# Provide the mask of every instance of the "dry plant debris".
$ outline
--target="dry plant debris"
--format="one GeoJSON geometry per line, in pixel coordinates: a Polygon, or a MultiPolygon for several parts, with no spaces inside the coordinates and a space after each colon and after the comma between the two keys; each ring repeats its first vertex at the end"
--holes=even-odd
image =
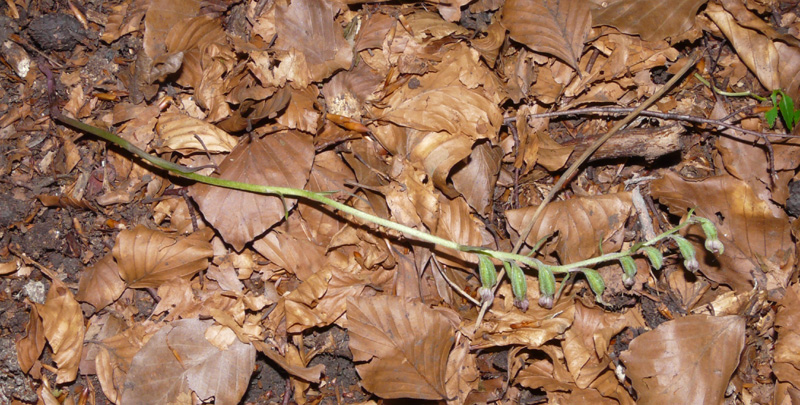
{"type": "Polygon", "coordinates": [[[114,2],[16,0],[0,4],[0,300],[1,404],[379,403],[400,398],[452,403],[667,403],[786,404],[800,402],[800,286],[796,269],[800,206],[800,124],[800,5],[784,0],[478,0],[381,3],[356,0],[125,0],[114,2]],[[606,262],[568,274],[515,270],[495,286],[490,270],[502,263],[483,260],[480,275],[477,254],[430,244],[309,200],[241,191],[186,181],[57,120],[58,113],[113,132],[136,147],[204,175],[247,183],[312,191],[381,218],[464,245],[507,252],[524,238],[523,252],[547,265],[569,264],[628,249],[679,224],[691,211],[713,222],[724,250],[714,255],[702,248],[708,232],[695,224],[633,259],[606,262]],[[550,203],[546,198],[566,168],[626,114],[655,94],[684,66],[693,70],[593,155],[550,203]],[[694,244],[698,270],[677,252],[694,244]],[[703,53],[700,63],[687,67],[690,56],[703,53]],[[522,293],[534,304],[520,311],[522,293]]]}

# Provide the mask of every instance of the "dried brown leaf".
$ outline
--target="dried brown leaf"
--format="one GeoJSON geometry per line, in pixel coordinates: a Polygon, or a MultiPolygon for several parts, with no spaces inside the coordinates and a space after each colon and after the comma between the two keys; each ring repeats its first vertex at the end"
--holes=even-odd
{"type": "Polygon", "coordinates": [[[639,336],[631,342],[629,349],[621,353],[620,357],[627,369],[627,374],[637,392],[640,403],[722,403],[731,377],[739,362],[739,357],[745,342],[745,319],[739,316],[714,317],[705,315],[692,315],[663,323],[656,329],[639,336]]]}
{"type": "Polygon", "coordinates": [[[181,394],[194,392],[204,401],[213,398],[216,404],[238,404],[246,389],[255,364],[255,348],[251,345],[242,343],[238,340],[231,343],[227,350],[221,350],[209,342],[205,337],[206,331],[213,323],[196,319],[185,319],[172,322],[158,331],[134,357],[127,378],[121,400],[121,404],[166,403],[174,401],[181,394]]]}
{"type": "Polygon", "coordinates": [[[646,41],[655,41],[677,36],[689,30],[693,27],[696,15],[700,7],[709,0],[682,0],[666,2],[658,0],[622,0],[615,2],[609,2],[608,6],[592,10],[593,25],[609,25],[629,34],[639,35],[646,41]]]}
{"type": "Polygon", "coordinates": [[[320,0],[295,0],[288,6],[280,5],[276,6],[276,26],[278,37],[274,47],[278,49],[287,50],[294,48],[303,53],[310,70],[312,81],[321,81],[340,69],[349,69],[353,56],[351,45],[345,40],[342,27],[333,19],[338,12],[336,3],[320,0]]]}
{"type": "Polygon", "coordinates": [[[187,237],[176,237],[139,225],[133,230],[127,230],[120,232],[117,242],[113,249],[113,255],[119,266],[122,279],[132,288],[158,287],[164,282],[177,277],[189,278],[198,272],[207,268],[208,258],[214,254],[211,245],[208,241],[211,235],[207,230],[199,231],[187,237]]]}
{"type": "MultiPolygon", "coordinates": [[[[439,218],[436,229],[432,232],[436,235],[463,245],[476,246],[487,246],[493,244],[493,239],[486,229],[484,223],[470,213],[470,208],[464,199],[459,197],[451,200],[440,196],[439,205],[439,218]]],[[[437,255],[447,263],[452,263],[447,258],[455,257],[466,263],[478,263],[476,255],[464,252],[451,252],[438,247],[437,255]]]]}
{"type": "Polygon", "coordinates": [[[510,32],[510,37],[537,52],[543,53],[557,57],[579,72],[578,61],[583,51],[585,41],[591,28],[590,3],[582,0],[507,0],[503,8],[503,16],[502,23],[510,32]]]}
{"type": "Polygon", "coordinates": [[[78,301],[87,302],[93,306],[96,312],[106,307],[120,297],[126,287],[125,283],[120,276],[120,270],[111,254],[107,254],[93,266],[86,268],[81,274],[78,291],[75,297],[78,301]]]}
{"type": "Polygon", "coordinates": [[[56,279],[51,286],[44,305],[36,304],[42,320],[44,334],[53,352],[53,358],[58,366],[56,382],[60,384],[74,381],[77,375],[82,350],[85,330],[83,314],[78,303],[68,288],[60,281],[56,279]]]}
{"type": "Polygon", "coordinates": [[[349,298],[347,306],[348,326],[350,348],[356,362],[371,361],[357,366],[364,388],[378,396],[386,398],[447,399],[445,384],[447,358],[454,341],[453,328],[443,315],[423,304],[392,296],[349,298]]]}
{"type": "Polygon", "coordinates": [[[17,357],[20,368],[24,373],[28,373],[37,361],[41,354],[46,342],[46,338],[41,317],[36,305],[32,305],[29,320],[26,326],[26,335],[18,341],[16,345],[17,349],[17,357]]]}
{"type": "Polygon", "coordinates": [[[607,354],[609,343],[611,339],[629,325],[626,324],[624,315],[604,312],[601,308],[588,308],[577,302],[573,325],[565,331],[564,340],[562,346],[566,362],[576,384],[580,388],[584,389],[588,387],[603,373],[607,371],[611,360],[607,354]]]}
{"type": "Polygon", "coordinates": [[[741,26],[736,20],[732,14],[716,3],[710,3],[705,12],[714,22],[731,42],[737,53],[746,66],[756,75],[761,83],[767,90],[780,89],[785,89],[788,95],[795,98],[800,94],[798,74],[800,69],[795,62],[800,61],[800,49],[772,40],[767,36],[758,31],[741,26]]]}
{"type": "Polygon", "coordinates": [[[745,291],[752,288],[753,268],[760,268],[767,272],[785,273],[794,261],[795,248],[791,240],[790,225],[786,213],[769,202],[759,198],[747,183],[729,176],[714,176],[699,182],[684,181],[676,173],[668,172],[664,177],[651,183],[651,194],[668,206],[671,212],[682,216],[691,208],[695,208],[695,214],[712,220],[717,227],[720,241],[725,245],[724,254],[716,256],[717,264],[702,247],[696,248],[701,271],[711,280],[730,285],[735,291],[745,291]]]}
{"type": "Polygon", "coordinates": [[[475,146],[466,162],[455,170],[452,175],[453,187],[463,195],[469,205],[480,215],[486,215],[494,194],[494,190],[500,168],[500,162],[503,156],[502,149],[485,142],[475,146]]]}
{"type": "Polygon", "coordinates": [[[181,20],[193,17],[199,14],[202,2],[197,0],[152,0],[145,16],[145,29],[143,49],[148,57],[153,58],[166,52],[166,46],[164,41],[171,28],[181,20]]]}
{"type": "Polygon", "coordinates": [[[157,147],[158,152],[177,151],[185,155],[195,152],[229,152],[235,147],[237,140],[224,131],[206,122],[179,113],[164,113],[159,118],[156,128],[161,142],[157,147]]]}
{"type": "MultiPolygon", "coordinates": [[[[311,137],[295,131],[283,131],[251,142],[243,141],[228,155],[219,167],[220,178],[230,180],[262,185],[297,188],[304,188],[312,166],[314,151],[311,137]]],[[[286,212],[296,204],[296,200],[228,189],[198,183],[190,188],[190,194],[197,202],[204,217],[220,234],[225,241],[233,246],[238,252],[247,244],[285,217],[286,212]]]]}
{"type": "Polygon", "coordinates": [[[798,327],[800,323],[800,284],[795,284],[788,288],[784,297],[778,304],[779,306],[775,320],[775,324],[778,336],[775,346],[773,371],[778,380],[790,383],[796,387],[800,385],[800,349],[800,331],[798,327]]]}
{"type": "MultiPolygon", "coordinates": [[[[624,226],[632,208],[630,193],[616,193],[606,195],[587,197],[577,197],[572,199],[550,203],[543,211],[526,240],[528,246],[534,246],[541,238],[554,236],[554,241],[547,244],[541,252],[548,253],[556,252],[562,263],[567,264],[590,258],[599,254],[602,245],[602,251],[607,253],[617,251],[621,246],[624,226]]],[[[506,212],[510,227],[517,231],[526,227],[537,207],[532,206],[506,212]]]]}
{"type": "MultiPolygon", "coordinates": [[[[483,348],[519,345],[529,348],[539,348],[548,341],[563,334],[572,324],[575,313],[575,306],[571,299],[564,297],[551,309],[549,310],[533,304],[525,313],[514,309],[502,311],[498,311],[484,320],[472,343],[472,348],[483,348]]],[[[532,295],[538,292],[538,282],[531,277],[527,277],[530,301],[535,302],[537,298],[532,295]]],[[[498,295],[511,296],[510,286],[504,285],[500,288],[498,295]]],[[[506,308],[512,308],[510,301],[506,308]]]]}

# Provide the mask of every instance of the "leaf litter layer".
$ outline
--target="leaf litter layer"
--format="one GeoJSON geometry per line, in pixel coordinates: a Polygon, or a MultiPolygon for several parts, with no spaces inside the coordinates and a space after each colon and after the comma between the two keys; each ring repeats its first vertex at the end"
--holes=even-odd
{"type": "Polygon", "coordinates": [[[71,4],[71,8],[4,6],[6,18],[20,22],[55,15],[77,20],[85,31],[53,46],[35,39],[35,23],[7,36],[2,51],[7,113],[0,120],[6,205],[19,200],[31,207],[0,223],[11,238],[2,251],[3,282],[30,297],[16,307],[31,320],[14,328],[19,369],[41,402],[50,403],[111,401],[115,403],[376,402],[399,397],[454,403],[790,403],[800,392],[800,363],[795,356],[797,191],[792,185],[800,160],[796,139],[771,135],[798,134],[793,100],[800,100],[800,11],[782,2],[739,0],[665,2],[544,0],[449,2],[395,5],[314,0],[216,2],[145,0],[109,5],[71,4]],[[59,113],[114,132],[132,145],[203,175],[260,185],[309,190],[367,213],[474,249],[459,252],[428,243],[313,201],[189,183],[45,117],[51,105],[59,113]],[[680,223],[691,211],[712,221],[725,251],[714,255],[703,249],[707,232],[696,224],[652,247],[664,267],[639,254],[629,262],[607,261],[542,282],[543,268],[510,274],[486,291],[475,248],[509,252],[517,245],[543,266],[564,265],[629,250],[680,223]],[[638,107],[683,67],[694,69],[648,109],[653,114],[636,120],[612,138],[615,151],[599,149],[562,190],[553,190],[563,171],[621,118],[612,108],[638,107]],[[65,213],[70,237],[36,238],[37,213],[65,213]],[[675,241],[694,244],[698,269],[686,268],[675,241]],[[65,265],[42,253],[63,247],[78,263],[65,265]],[[48,293],[35,295],[29,282],[43,277],[48,293]],[[521,291],[526,301],[552,304],[519,309],[521,291]],[[780,120],[760,115],[778,105],[780,120]],[[696,66],[686,66],[699,51],[706,54],[696,66]],[[281,370],[276,380],[262,377],[267,370],[281,370]],[[55,185],[37,182],[45,176],[61,179],[55,185]]]}

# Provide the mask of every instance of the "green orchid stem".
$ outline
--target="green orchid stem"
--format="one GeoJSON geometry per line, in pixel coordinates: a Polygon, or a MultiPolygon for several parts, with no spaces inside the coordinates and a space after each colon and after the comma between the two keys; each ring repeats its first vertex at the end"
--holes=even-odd
{"type": "Polygon", "coordinates": [[[725,96],[732,97],[751,97],[761,102],[765,102],[768,101],[768,98],[762,97],[755,94],[749,91],[745,92],[730,92],[724,91],[716,87],[711,85],[708,81],[701,76],[695,72],[694,77],[718,94],[725,96]]]}
{"type": "MultiPolygon", "coordinates": [[[[539,260],[523,255],[493,250],[475,246],[463,245],[359,210],[326,197],[321,193],[292,188],[258,185],[228,180],[197,174],[191,168],[174,163],[150,154],[115,134],[59,114],[55,119],[69,126],[97,136],[118,146],[150,163],[155,166],[187,179],[203,183],[226,188],[263,194],[276,195],[280,197],[292,197],[315,201],[361,219],[402,233],[411,238],[459,251],[486,255],[505,262],[518,262],[538,270],[543,263],[539,260]]],[[[568,273],[578,268],[591,266],[634,254],[639,247],[652,245],[694,222],[690,219],[649,241],[639,244],[624,252],[606,254],[572,264],[550,267],[554,273],[568,273]]]]}

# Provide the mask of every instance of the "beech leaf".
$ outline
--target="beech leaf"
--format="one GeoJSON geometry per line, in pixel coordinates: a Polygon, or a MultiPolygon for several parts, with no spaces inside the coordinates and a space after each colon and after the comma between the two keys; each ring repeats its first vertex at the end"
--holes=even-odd
{"type": "Polygon", "coordinates": [[[209,257],[213,256],[212,245],[208,242],[210,238],[209,231],[203,230],[186,237],[171,236],[162,232],[149,229],[139,224],[134,230],[127,230],[120,232],[117,243],[114,247],[112,252],[120,268],[120,275],[130,288],[154,288],[171,279],[181,277],[189,278],[198,272],[207,268],[209,257]]]}
{"type": "Polygon", "coordinates": [[[509,29],[511,38],[522,43],[537,52],[554,56],[564,62],[577,71],[579,71],[578,61],[582,53],[585,41],[591,28],[590,2],[582,0],[507,0],[503,8],[503,15],[502,24],[509,29]]]}
{"type": "Polygon", "coordinates": [[[723,403],[729,381],[739,362],[739,358],[745,342],[745,318],[738,316],[715,317],[706,315],[691,315],[666,322],[655,329],[638,337],[631,342],[628,350],[621,353],[620,358],[627,368],[627,374],[638,394],[640,403],[708,403],[723,403]]]}
{"type": "Polygon", "coordinates": [[[350,347],[356,362],[371,361],[357,366],[364,388],[383,398],[408,398],[436,400],[446,398],[445,381],[448,355],[454,342],[453,328],[442,314],[421,303],[394,296],[349,298],[347,306],[348,330],[350,337],[350,347]]]}
{"type": "Polygon", "coordinates": [[[595,26],[602,25],[612,26],[625,33],[639,35],[646,41],[655,41],[677,36],[691,29],[694,24],[696,14],[701,6],[709,0],[676,0],[672,1],[650,0],[622,0],[616,2],[612,2],[606,7],[593,10],[592,14],[595,26]]]}
{"type": "Polygon", "coordinates": [[[183,319],[169,323],[155,334],[134,357],[125,382],[121,400],[121,404],[164,403],[174,402],[180,395],[195,392],[201,400],[207,400],[213,397],[216,404],[238,404],[246,390],[255,365],[255,348],[236,339],[224,351],[213,345],[205,337],[206,331],[214,322],[195,319],[183,319]]]}
{"type": "MultiPolygon", "coordinates": [[[[632,207],[630,192],[590,197],[578,197],[568,200],[552,202],[543,211],[526,240],[528,246],[533,246],[543,237],[555,236],[555,240],[546,246],[545,253],[556,252],[562,263],[567,264],[590,258],[601,253],[598,241],[602,242],[603,253],[617,251],[621,245],[621,234],[632,207]]],[[[519,209],[506,211],[509,226],[519,232],[527,225],[537,207],[533,206],[519,209]]]]}
{"type": "MultiPolygon", "coordinates": [[[[219,178],[261,185],[296,188],[303,188],[309,178],[314,156],[314,150],[311,137],[296,131],[285,131],[251,141],[241,141],[219,166],[219,178]]],[[[196,201],[206,220],[219,232],[223,239],[238,251],[242,250],[244,245],[256,238],[285,217],[286,211],[293,208],[296,203],[295,199],[286,199],[282,201],[280,197],[234,190],[203,184],[196,184],[190,188],[190,194],[196,201]]]]}

